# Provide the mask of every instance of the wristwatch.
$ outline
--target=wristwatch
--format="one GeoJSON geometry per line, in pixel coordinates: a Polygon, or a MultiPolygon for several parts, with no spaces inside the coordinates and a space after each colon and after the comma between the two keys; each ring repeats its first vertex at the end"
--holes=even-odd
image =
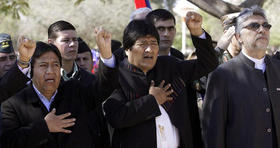
{"type": "Polygon", "coordinates": [[[24,62],[26,61],[22,61],[18,58],[17,60],[19,65],[24,67],[28,67],[30,63],[30,61],[24,62]]]}

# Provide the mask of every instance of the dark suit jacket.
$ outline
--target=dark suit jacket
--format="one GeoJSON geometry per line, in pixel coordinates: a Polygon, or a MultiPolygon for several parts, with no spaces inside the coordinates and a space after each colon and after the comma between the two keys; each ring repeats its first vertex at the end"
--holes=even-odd
{"type": "MultiPolygon", "coordinates": [[[[200,120],[198,111],[197,100],[196,91],[193,87],[193,83],[189,83],[191,84],[187,84],[186,89],[188,104],[188,106],[191,118],[190,116],[190,118],[193,140],[193,142],[196,147],[197,148],[203,148],[203,144],[201,132],[200,120]]],[[[183,53],[176,49],[171,47],[170,52],[171,56],[175,57],[181,60],[184,60],[184,56],[183,53]]]]}
{"type": "MultiPolygon", "coordinates": [[[[72,80],[66,82],[62,81],[59,90],[65,90],[62,94],[58,95],[55,99],[56,100],[62,96],[62,98],[69,95],[70,100],[76,97],[79,101],[79,98],[84,98],[84,96],[88,96],[86,100],[90,100],[94,103],[86,103],[87,107],[84,107],[85,104],[81,103],[76,103],[72,101],[73,104],[65,109],[68,113],[68,110],[82,108],[86,108],[88,112],[82,111],[79,113],[84,114],[80,116],[88,116],[89,113],[91,117],[89,120],[90,121],[82,120],[83,124],[87,124],[87,122],[91,122],[96,127],[92,128],[97,136],[95,141],[84,138],[98,145],[104,144],[106,147],[109,142],[108,132],[104,129],[106,125],[103,118],[100,103],[109,96],[114,88],[114,82],[117,82],[114,79],[116,70],[107,67],[101,62],[100,70],[97,77],[92,75],[85,71],[81,70],[79,71],[79,75],[72,80]],[[84,90],[85,94],[79,92],[84,90]],[[91,111],[96,108],[94,112],[91,111]],[[101,142],[104,140],[104,143],[101,142]],[[83,94],[80,96],[78,95],[83,94]]],[[[29,79],[18,69],[16,64],[13,70],[9,71],[9,74],[5,80],[3,87],[5,86],[7,90],[11,90],[5,94],[8,96],[10,96],[17,93],[22,87],[26,87],[26,83],[29,79]]],[[[10,131],[6,131],[9,129],[18,128],[10,124],[10,120],[15,120],[14,122],[20,123],[15,118],[8,120],[7,119],[10,115],[6,112],[12,107],[8,105],[8,107],[4,107],[3,112],[3,126],[11,125],[13,127],[7,128],[5,126],[5,134],[10,133],[10,131]]],[[[10,146],[13,142],[16,144],[20,144],[13,141],[9,142],[8,138],[12,138],[14,136],[3,136],[4,141],[3,145],[10,146]]],[[[41,121],[46,114],[46,112],[41,112],[41,121]]],[[[12,116],[16,116],[20,115],[20,112],[14,112],[12,116]]],[[[79,134],[83,134],[81,132],[72,137],[79,137],[79,134]]],[[[30,119],[33,115],[31,114],[29,118],[27,114],[25,117],[30,119]]],[[[0,99],[6,100],[6,96],[0,99]]],[[[37,99],[37,104],[41,101],[37,99]]],[[[12,105],[14,105],[16,101],[13,101],[12,105]]],[[[66,105],[67,102],[61,103],[66,105]]],[[[38,115],[33,118],[39,117],[38,115]]],[[[24,140],[20,141],[24,143],[24,140]]],[[[24,136],[23,134],[19,137],[24,136]]],[[[70,145],[71,140],[68,144],[70,145]]],[[[56,144],[61,144],[60,142],[56,144]]],[[[75,145],[73,143],[73,148],[75,145]]],[[[6,105],[10,103],[6,103],[6,105]]],[[[89,142],[89,146],[91,145],[89,142]]]]}
{"type": "Polygon", "coordinates": [[[190,61],[183,61],[170,56],[159,56],[156,64],[153,69],[149,71],[146,76],[140,69],[128,63],[126,58],[122,61],[119,67],[119,82],[121,87],[112,94],[106,101],[103,106],[106,115],[105,116],[108,121],[115,129],[113,139],[113,147],[131,148],[156,147],[156,136],[155,117],[159,116],[160,112],[156,100],[152,95],[148,95],[151,80],[154,80],[157,86],[162,80],[172,85],[175,92],[172,96],[174,100],[173,102],[166,102],[163,106],[165,107],[173,125],[178,129],[180,137],[180,147],[185,148],[195,148],[191,126],[190,118],[191,118],[188,106],[188,100],[185,86],[192,81],[199,78],[213,70],[218,65],[218,61],[216,57],[212,46],[210,37],[208,35],[206,40],[193,37],[193,41],[197,48],[198,60],[190,61]]]}
{"type": "Polygon", "coordinates": [[[12,68],[1,78],[0,83],[0,104],[7,99],[13,95],[14,95],[18,92],[25,87],[26,87],[26,84],[30,79],[21,72],[18,67],[17,64],[14,64],[12,68]]]}
{"type": "MultiPolygon", "coordinates": [[[[101,60],[99,63],[99,72],[94,75],[80,68],[79,69],[78,74],[72,79],[80,81],[81,84],[89,89],[93,90],[94,89],[99,95],[98,99],[100,104],[100,102],[101,102],[109,96],[116,87],[116,86],[115,82],[117,78],[115,73],[117,69],[113,68],[110,68],[104,65],[104,64],[101,60]],[[102,88],[107,88],[105,89],[100,89],[102,88]]],[[[6,100],[27,86],[26,83],[31,80],[30,79],[20,71],[17,64],[15,64],[3,77],[0,82],[0,103],[6,100]]],[[[61,82],[64,83],[64,81],[61,82]]]]}
{"type": "Polygon", "coordinates": [[[280,61],[273,59],[267,55],[265,59],[266,71],[263,75],[262,71],[254,68],[254,63],[241,53],[238,56],[227,62],[219,66],[211,75],[208,82],[205,103],[204,101],[203,116],[203,132],[206,148],[272,148],[280,147],[280,76],[280,61]]]}
{"type": "Polygon", "coordinates": [[[73,132],[71,134],[57,133],[49,133],[44,117],[49,113],[38,97],[31,84],[9,99],[2,104],[3,131],[2,142],[2,146],[6,148],[13,147],[39,148],[62,147],[68,148],[86,147],[90,148],[99,146],[98,143],[100,139],[96,138],[100,134],[96,126],[93,122],[95,117],[93,111],[97,105],[95,99],[97,97],[95,93],[86,89],[76,80],[64,82],[63,86],[60,86],[56,95],[54,101],[51,105],[51,109],[56,107],[56,113],[57,115],[70,112],[72,117],[77,118],[74,126],[69,128],[73,132]]]}

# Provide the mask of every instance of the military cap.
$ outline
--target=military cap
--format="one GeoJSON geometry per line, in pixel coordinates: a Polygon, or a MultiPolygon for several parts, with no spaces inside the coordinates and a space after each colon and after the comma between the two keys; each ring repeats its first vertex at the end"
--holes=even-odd
{"type": "Polygon", "coordinates": [[[0,33],[0,52],[3,53],[9,53],[14,52],[14,51],[10,35],[9,35],[5,33],[0,33]]]}

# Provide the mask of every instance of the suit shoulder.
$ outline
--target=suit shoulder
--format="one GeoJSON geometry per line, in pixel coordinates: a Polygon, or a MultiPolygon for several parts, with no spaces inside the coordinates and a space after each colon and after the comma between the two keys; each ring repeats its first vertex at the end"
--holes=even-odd
{"type": "Polygon", "coordinates": [[[32,90],[28,89],[28,87],[27,87],[23,89],[14,95],[12,96],[2,103],[3,104],[9,104],[20,105],[27,101],[28,97],[27,98],[28,94],[29,93],[31,92],[28,92],[32,90]]]}
{"type": "Polygon", "coordinates": [[[181,60],[184,60],[184,56],[182,52],[174,48],[171,48],[170,50],[171,56],[173,56],[181,60]]]}

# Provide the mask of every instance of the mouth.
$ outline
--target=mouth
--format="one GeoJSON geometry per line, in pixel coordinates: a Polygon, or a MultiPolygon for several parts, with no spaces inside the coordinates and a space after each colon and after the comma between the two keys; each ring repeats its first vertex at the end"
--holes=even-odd
{"type": "Polygon", "coordinates": [[[153,56],[146,55],[145,54],[144,59],[153,59],[153,56]]]}
{"type": "Polygon", "coordinates": [[[169,43],[171,41],[169,40],[161,40],[162,43],[169,43]]]}
{"type": "Polygon", "coordinates": [[[55,79],[51,78],[48,78],[44,80],[48,83],[52,83],[55,82],[55,79]]]}

